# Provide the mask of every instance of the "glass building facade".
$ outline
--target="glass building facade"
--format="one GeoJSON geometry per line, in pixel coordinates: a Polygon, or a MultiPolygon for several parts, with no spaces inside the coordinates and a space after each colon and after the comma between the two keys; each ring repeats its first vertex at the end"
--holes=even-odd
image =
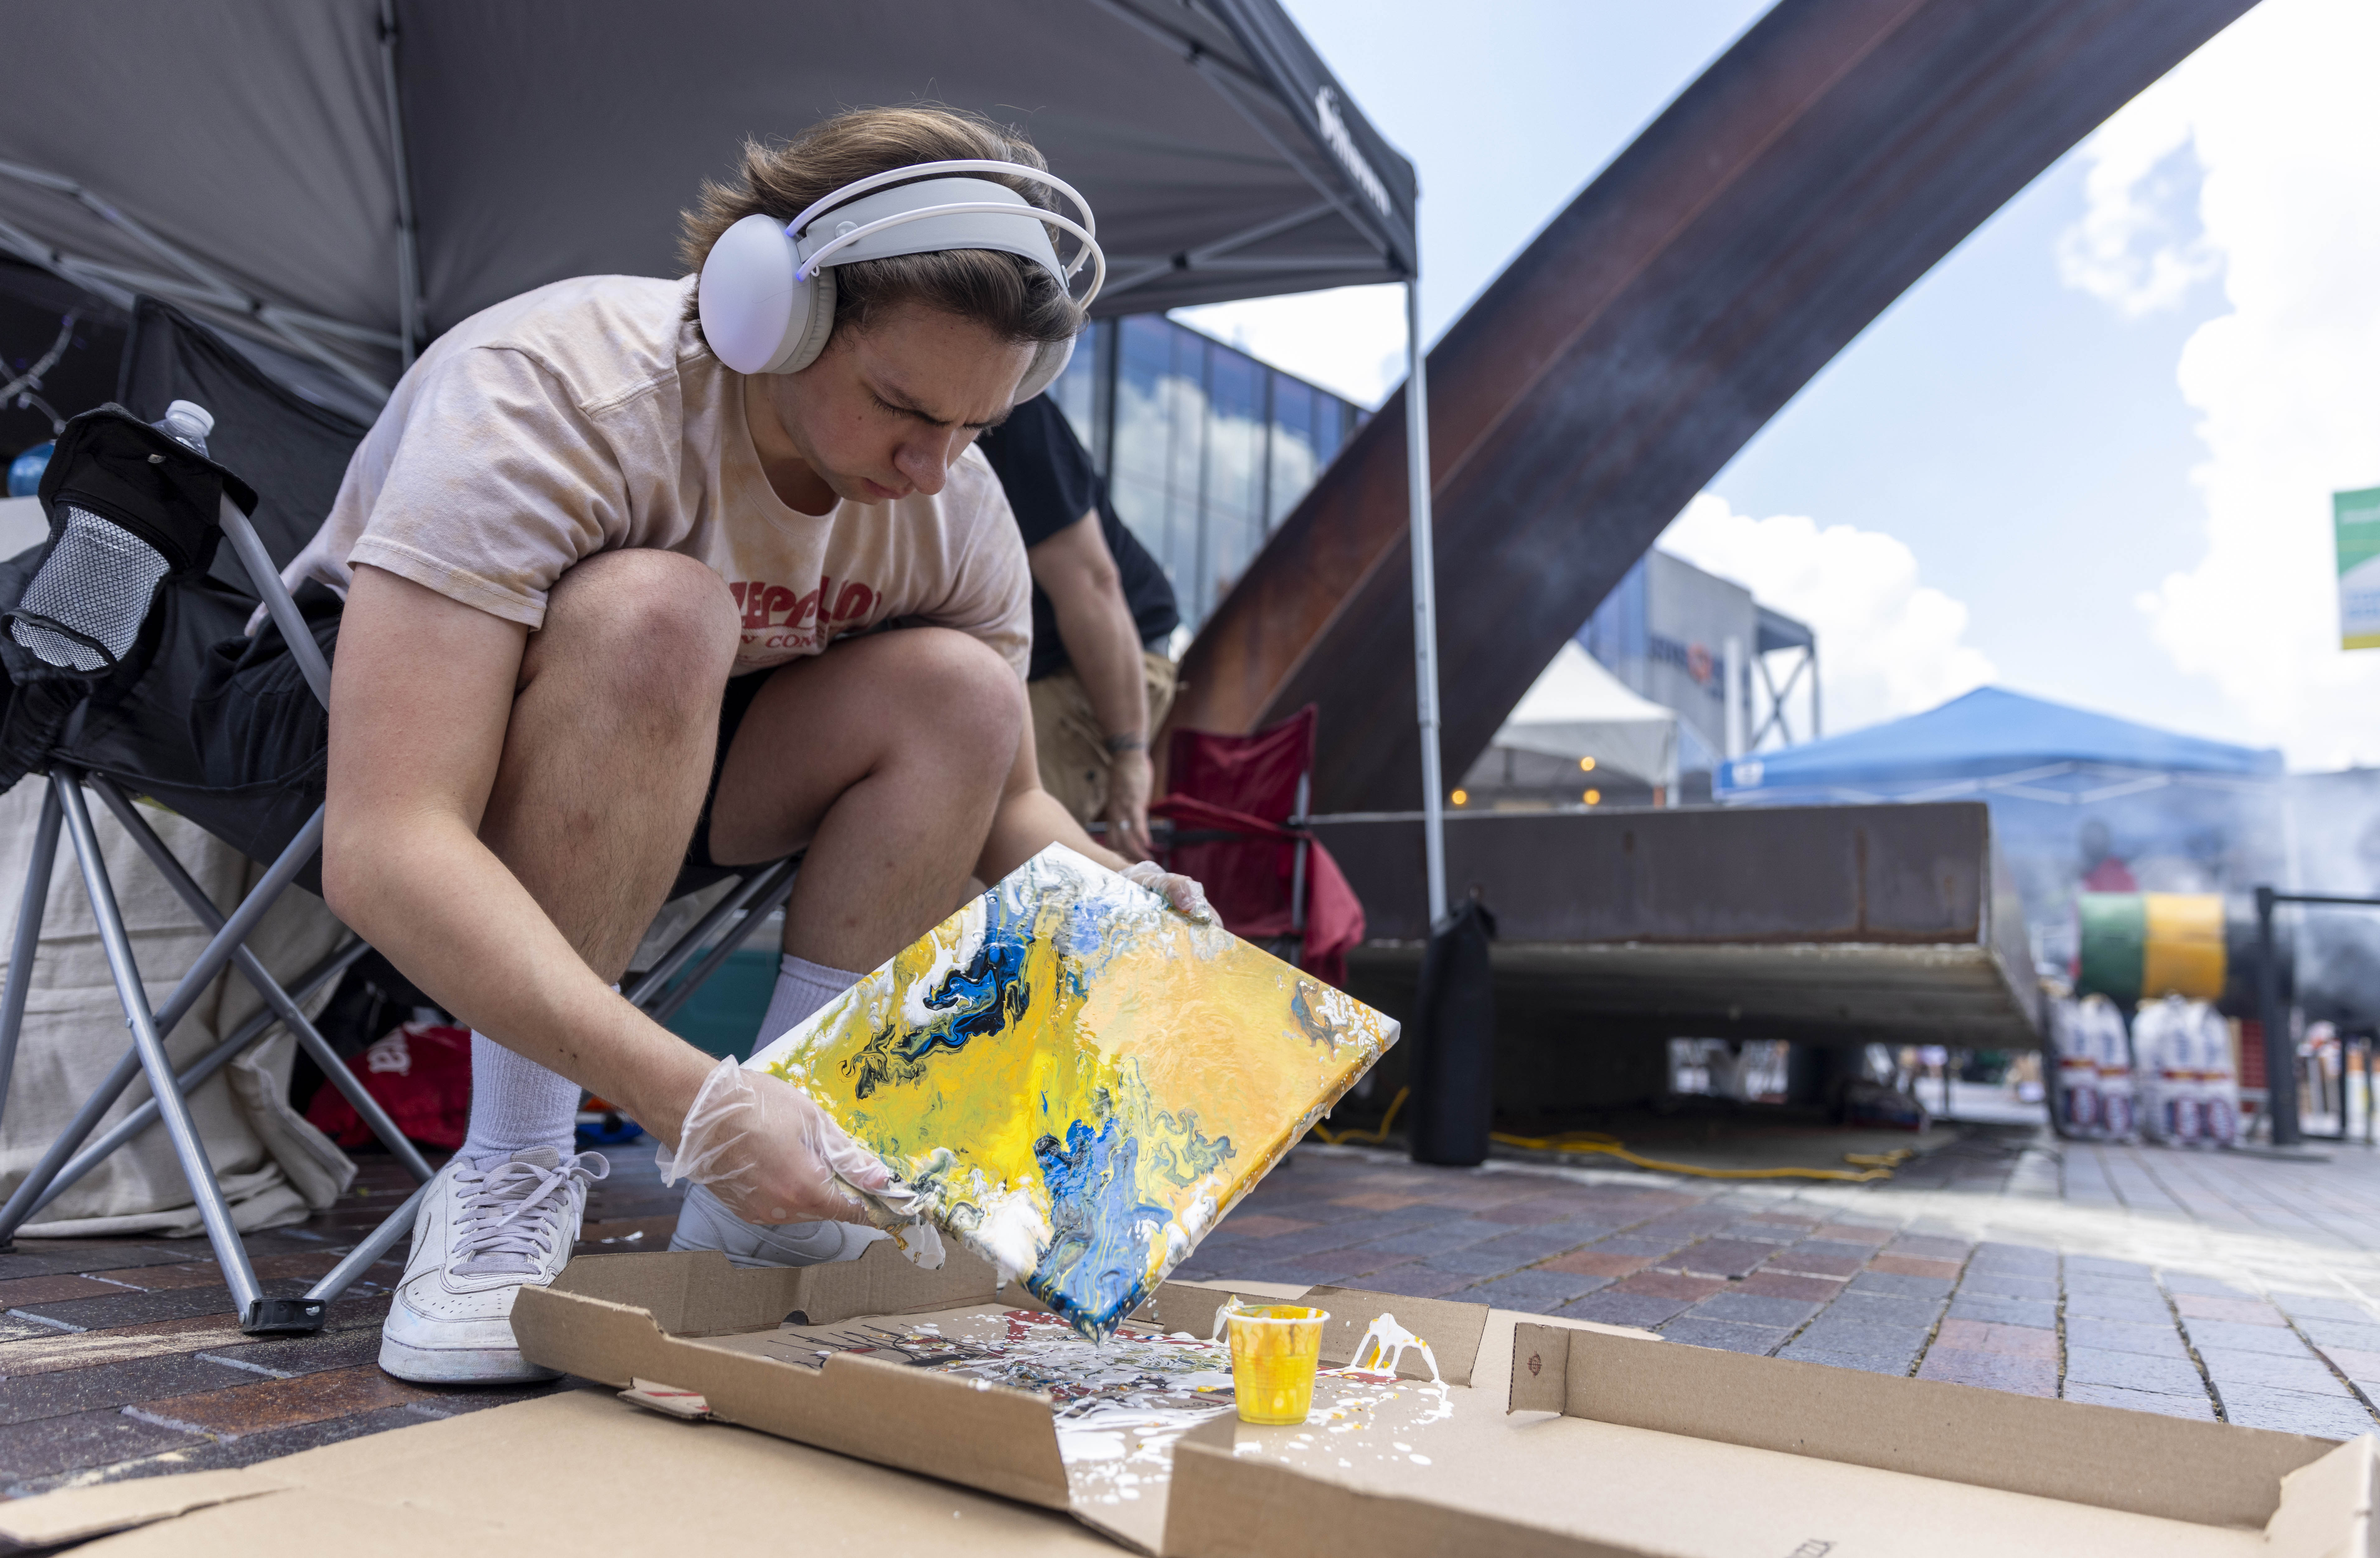
{"type": "Polygon", "coordinates": [[[1108,482],[1118,514],[1160,563],[1173,586],[1184,621],[1194,628],[1207,619],[1264,542],[1370,413],[1355,405],[1158,313],[1099,321],[1079,344],[1068,369],[1050,392],[1090,452],[1108,482]]]}

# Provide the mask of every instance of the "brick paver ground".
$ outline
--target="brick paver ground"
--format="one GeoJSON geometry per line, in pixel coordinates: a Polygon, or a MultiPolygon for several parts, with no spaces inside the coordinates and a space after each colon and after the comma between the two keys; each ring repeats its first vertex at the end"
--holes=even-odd
{"type": "Polygon", "coordinates": [[[1305,1147],[1201,1245],[1181,1274],[1209,1279],[1337,1284],[1646,1327],[1687,1344],[2339,1438],[2374,1430],[2380,1394],[2380,1159],[2360,1146],[2333,1150],[2327,1161],[2058,1144],[2033,1131],[1979,1130],[1877,1185],[1744,1182],[1500,1163],[1465,1174],[1419,1168],[1389,1152],[1305,1147]]]}
{"type": "MultiPolygon", "coordinates": [[[[1498,1162],[1472,1171],[1418,1168],[1392,1152],[1303,1147],[1202,1245],[1182,1274],[1242,1281],[1337,1283],[1650,1327],[1677,1342],[2338,1437],[2372,1430],[2380,1389],[2380,1161],[2361,1148],[2338,1149],[2323,1162],[2055,1144],[2028,1131],[1978,1130],[1876,1186],[1747,1183],[1498,1162]]],[[[558,1388],[427,1389],[388,1379],[374,1365],[394,1264],[378,1265],[317,1336],[271,1341],[242,1336],[202,1240],[24,1241],[0,1260],[0,1494],[14,1496],[79,1481],[236,1465],[558,1388]]],[[[298,1227],[255,1235],[249,1246],[272,1291],[298,1293],[403,1196],[403,1175],[380,1157],[341,1205],[298,1227]]],[[[615,1174],[591,1195],[581,1251],[662,1248],[676,1207],[641,1144],[614,1153],[615,1174]]]]}
{"type": "MultiPolygon", "coordinates": [[[[333,1307],[327,1330],[313,1336],[277,1339],[243,1336],[205,1240],[22,1240],[0,1260],[0,1496],[13,1497],[80,1481],[244,1465],[336,1441],[581,1384],[577,1382],[505,1388],[433,1388],[400,1382],[377,1369],[381,1324],[402,1262],[383,1260],[333,1307]]],[[[268,1293],[298,1295],[409,1194],[411,1183],[388,1157],[364,1156],[357,1186],[339,1205],[298,1226],[250,1235],[247,1247],[268,1293]]],[[[613,1251],[665,1247],[680,1193],[660,1187],[647,1142],[615,1154],[621,1173],[594,1188],[579,1249],[613,1251]]]]}

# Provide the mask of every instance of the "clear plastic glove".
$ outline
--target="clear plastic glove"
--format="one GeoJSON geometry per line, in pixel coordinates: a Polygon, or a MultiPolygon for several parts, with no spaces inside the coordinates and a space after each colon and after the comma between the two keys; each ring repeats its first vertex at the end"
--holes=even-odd
{"type": "Polygon", "coordinates": [[[1197,923],[1214,924],[1219,922],[1198,882],[1185,875],[1168,872],[1156,861],[1141,861],[1126,868],[1121,874],[1128,881],[1165,897],[1173,908],[1197,923]]]}
{"type": "Polygon", "coordinates": [[[709,1187],[733,1213],[749,1223],[773,1224],[819,1219],[867,1223],[877,1220],[853,1189],[895,1204],[916,1198],[876,1156],[855,1141],[814,1102],[788,1082],[727,1059],[710,1073],[688,1110],[674,1154],[663,1147],[656,1155],[664,1186],[682,1179],[709,1187]]]}

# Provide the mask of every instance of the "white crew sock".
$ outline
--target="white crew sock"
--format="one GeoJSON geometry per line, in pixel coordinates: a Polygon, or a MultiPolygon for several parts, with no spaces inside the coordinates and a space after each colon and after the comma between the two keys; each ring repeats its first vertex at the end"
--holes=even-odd
{"type": "Polygon", "coordinates": [[[582,1090],[577,1083],[473,1030],[471,1060],[472,1088],[467,1138],[457,1153],[481,1170],[528,1149],[552,1146],[566,1160],[575,1150],[575,1123],[582,1090]]]}
{"type": "Polygon", "coordinates": [[[756,1041],[756,1050],[771,1042],[857,982],[858,974],[815,964],[788,953],[782,956],[779,977],[765,1017],[756,1041]]]}

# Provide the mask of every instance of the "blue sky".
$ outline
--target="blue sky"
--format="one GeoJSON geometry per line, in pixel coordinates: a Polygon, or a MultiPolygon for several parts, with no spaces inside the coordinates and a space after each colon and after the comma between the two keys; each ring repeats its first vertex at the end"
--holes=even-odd
{"type": "MultiPolygon", "coordinates": [[[[2298,767],[2380,759],[2380,676],[2333,646],[2327,492],[2380,483],[2380,306],[2362,279],[2380,271],[2380,141],[2353,61],[2380,42],[2367,0],[2267,0],[2039,178],[1868,329],[1710,483],[1665,543],[1815,620],[1828,639],[1829,728],[1913,712],[1984,680],[2193,733],[2287,747],[2298,767]]],[[[1423,180],[1426,333],[1434,336],[1536,229],[1766,6],[1740,1],[1490,0],[1453,30],[1419,0],[1285,0],[1289,9],[1423,180]]],[[[1196,310],[1188,317],[1293,369],[1373,399],[1401,373],[1402,325],[1390,288],[1196,310]]]]}

